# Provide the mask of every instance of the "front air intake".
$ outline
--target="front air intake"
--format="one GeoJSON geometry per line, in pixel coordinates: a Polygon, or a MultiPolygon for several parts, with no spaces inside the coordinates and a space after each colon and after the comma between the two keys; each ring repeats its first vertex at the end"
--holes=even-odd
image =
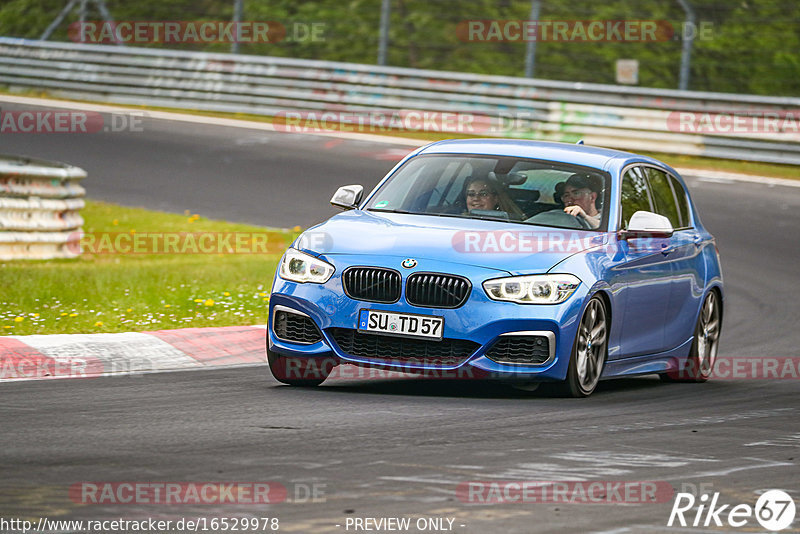
{"type": "Polygon", "coordinates": [[[290,311],[282,309],[276,309],[274,313],[273,330],[276,336],[281,340],[295,343],[308,344],[312,344],[321,341],[322,337],[320,332],[311,318],[303,314],[294,313],[290,311]]]}

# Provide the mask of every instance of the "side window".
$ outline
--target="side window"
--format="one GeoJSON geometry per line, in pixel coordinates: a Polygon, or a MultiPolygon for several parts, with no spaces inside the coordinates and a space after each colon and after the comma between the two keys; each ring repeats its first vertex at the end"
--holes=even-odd
{"type": "Polygon", "coordinates": [[[681,217],[681,228],[688,228],[692,226],[692,224],[686,192],[684,188],[678,180],[674,176],[669,176],[670,180],[677,202],[678,211],[681,217]]]}
{"type": "Polygon", "coordinates": [[[621,228],[627,229],[631,216],[638,211],[653,211],[649,198],[647,181],[639,167],[633,167],[626,172],[623,178],[621,188],[621,205],[622,219],[621,228]]]}
{"type": "Polygon", "coordinates": [[[681,228],[682,226],[674,195],[668,178],[666,173],[651,167],[646,168],[648,176],[650,189],[655,205],[656,213],[664,216],[668,218],[673,228],[681,228]]]}

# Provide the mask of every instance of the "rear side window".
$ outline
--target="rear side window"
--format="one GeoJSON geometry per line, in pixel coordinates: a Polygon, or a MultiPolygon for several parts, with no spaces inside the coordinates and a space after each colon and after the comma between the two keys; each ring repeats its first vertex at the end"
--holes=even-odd
{"type": "Polygon", "coordinates": [[[657,213],[668,218],[673,228],[680,228],[685,225],[682,224],[675,198],[668,176],[663,172],[649,166],[646,170],[649,180],[649,184],[655,207],[657,213]]]}
{"type": "Polygon", "coordinates": [[[673,176],[669,176],[672,187],[675,194],[679,214],[681,217],[681,228],[688,228],[692,226],[692,223],[689,211],[689,207],[686,192],[681,183],[673,176]]]}
{"type": "Polygon", "coordinates": [[[638,211],[653,211],[649,197],[647,181],[640,167],[633,167],[626,172],[623,178],[621,186],[621,206],[622,218],[621,229],[628,229],[631,216],[638,211]]]}

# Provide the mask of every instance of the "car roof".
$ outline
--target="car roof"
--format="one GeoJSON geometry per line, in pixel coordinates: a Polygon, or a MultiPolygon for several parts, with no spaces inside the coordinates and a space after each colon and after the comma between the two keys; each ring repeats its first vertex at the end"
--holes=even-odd
{"type": "Polygon", "coordinates": [[[663,163],[648,157],[617,150],[592,146],[555,142],[508,139],[463,139],[439,141],[422,148],[416,155],[444,153],[497,155],[528,158],[562,162],[608,170],[613,166],[619,168],[630,162],[647,162],[670,168],[663,163]]]}

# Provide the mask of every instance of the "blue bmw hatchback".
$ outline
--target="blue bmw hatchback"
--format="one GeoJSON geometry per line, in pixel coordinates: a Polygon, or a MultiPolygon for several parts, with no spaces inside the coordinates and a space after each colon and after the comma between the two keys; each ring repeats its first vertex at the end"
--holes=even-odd
{"type": "Polygon", "coordinates": [[[447,376],[500,379],[515,383],[556,382],[567,396],[589,396],[603,378],[657,373],[667,380],[706,381],[714,367],[721,327],[724,295],[719,257],[713,238],[704,228],[678,172],[654,159],[623,152],[580,145],[512,140],[455,140],[432,143],[409,154],[365,197],[361,185],[339,188],[330,202],[346,211],[304,232],[284,254],[274,280],[269,309],[267,356],[273,376],[286,385],[317,386],[341,363],[391,370],[449,372],[447,376]]]}

